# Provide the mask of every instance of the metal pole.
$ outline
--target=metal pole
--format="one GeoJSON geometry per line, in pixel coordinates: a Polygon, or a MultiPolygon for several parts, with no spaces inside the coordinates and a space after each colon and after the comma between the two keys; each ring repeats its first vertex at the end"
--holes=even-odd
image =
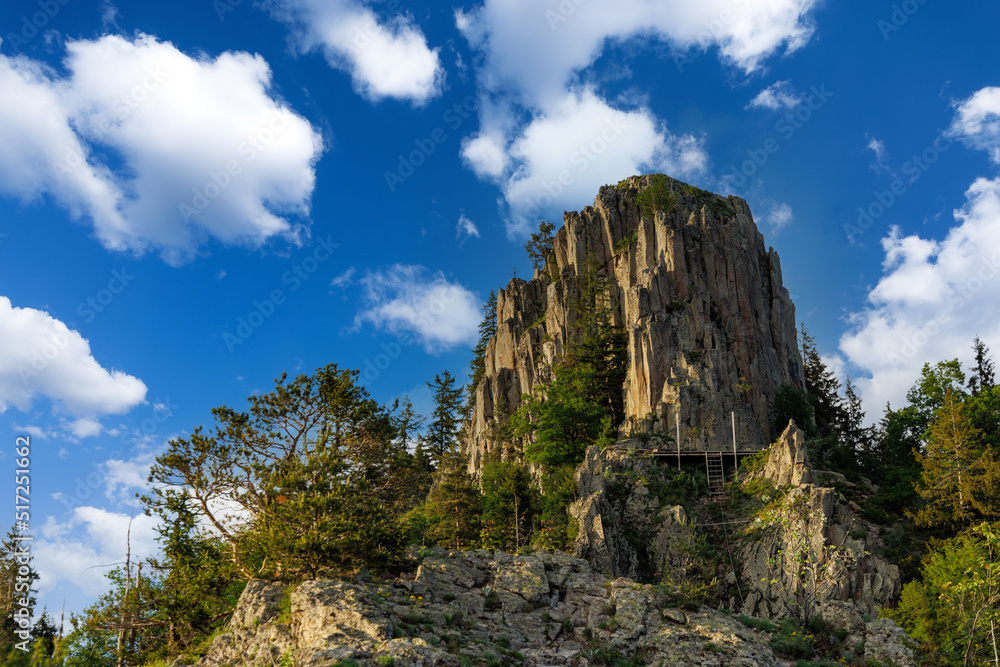
{"type": "Polygon", "coordinates": [[[734,411],[731,411],[732,425],[733,440],[734,462],[734,480],[738,483],[738,464],[737,445],[736,438],[735,415],[734,411]]]}
{"type": "Polygon", "coordinates": [[[681,451],[680,428],[680,407],[679,396],[678,401],[675,407],[675,422],[676,430],[677,452],[677,466],[679,472],[681,469],[681,451]]]}

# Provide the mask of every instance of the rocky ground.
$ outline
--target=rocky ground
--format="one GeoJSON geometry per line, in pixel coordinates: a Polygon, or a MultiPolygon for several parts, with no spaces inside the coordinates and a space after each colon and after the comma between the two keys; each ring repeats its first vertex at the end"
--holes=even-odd
{"type": "MultiPolygon", "coordinates": [[[[373,665],[401,667],[431,665],[702,665],[737,666],[793,664],[778,657],[769,645],[774,633],[753,629],[733,615],[703,607],[692,610],[669,606],[670,596],[656,586],[638,584],[622,577],[611,581],[593,571],[587,562],[559,552],[514,556],[499,552],[452,552],[412,549],[407,559],[409,569],[388,581],[309,581],[293,587],[257,581],[249,583],[224,634],[217,636],[197,666],[248,665],[274,666],[373,665]]],[[[880,619],[846,629],[853,635],[844,641],[863,642],[865,659],[887,659],[898,665],[914,665],[898,628],[880,619]]]]}

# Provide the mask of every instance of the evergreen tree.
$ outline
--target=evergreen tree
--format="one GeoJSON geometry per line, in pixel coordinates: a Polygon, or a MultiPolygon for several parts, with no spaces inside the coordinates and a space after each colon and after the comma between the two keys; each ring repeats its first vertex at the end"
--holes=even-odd
{"type": "Polygon", "coordinates": [[[803,430],[807,437],[815,437],[818,433],[814,422],[813,407],[807,392],[803,392],[792,385],[786,383],[780,387],[772,402],[772,414],[776,431],[780,433],[784,431],[790,421],[794,421],[797,427],[803,430]]]}
{"type": "Polygon", "coordinates": [[[966,394],[964,390],[965,382],[965,375],[958,360],[954,359],[947,361],[942,361],[932,366],[928,363],[923,364],[920,378],[908,392],[906,397],[909,405],[924,422],[925,426],[929,425],[936,411],[943,405],[946,394],[951,391],[959,402],[964,401],[966,394]]]}
{"type": "Polygon", "coordinates": [[[913,515],[918,525],[959,527],[968,524],[973,512],[973,487],[976,482],[973,467],[978,457],[974,449],[975,434],[960,403],[952,392],[948,391],[928,431],[927,442],[923,453],[918,453],[917,459],[921,466],[921,480],[916,490],[927,504],[913,515]]]}
{"type": "Polygon", "coordinates": [[[535,513],[536,496],[531,487],[531,477],[527,469],[516,461],[492,461],[484,465],[482,475],[483,502],[481,541],[482,547],[488,549],[498,549],[514,552],[528,543],[531,535],[532,520],[535,513]]]}
{"type": "Polygon", "coordinates": [[[491,290],[488,298],[483,307],[483,318],[479,325],[479,339],[473,351],[474,355],[470,365],[470,378],[468,403],[470,415],[475,403],[475,394],[485,372],[485,355],[489,341],[495,333],[497,324],[496,317],[497,300],[495,291],[491,290]]]}
{"type": "MultiPolygon", "coordinates": [[[[844,419],[842,402],[839,395],[840,383],[824,363],[817,350],[814,339],[802,324],[802,347],[804,366],[805,386],[813,407],[813,419],[819,435],[824,436],[836,435],[838,426],[844,419]]],[[[779,423],[778,428],[784,428],[779,423]]]]}
{"type": "Polygon", "coordinates": [[[426,539],[436,545],[454,549],[470,548],[477,543],[480,533],[481,495],[467,469],[467,461],[453,442],[444,453],[433,487],[428,497],[424,511],[426,526],[426,539]]]}
{"type": "Polygon", "coordinates": [[[995,386],[995,372],[994,363],[989,356],[989,349],[977,335],[974,340],[973,347],[975,354],[975,362],[976,366],[968,381],[968,386],[970,393],[974,396],[978,396],[981,391],[987,390],[995,386]]]}
{"type": "Polygon", "coordinates": [[[554,237],[552,233],[555,229],[555,224],[542,220],[539,225],[539,232],[532,234],[530,240],[526,243],[525,248],[533,265],[536,270],[543,270],[549,257],[553,251],[554,237]]]}
{"type": "Polygon", "coordinates": [[[428,456],[436,468],[440,468],[445,454],[457,441],[461,431],[461,416],[463,412],[462,394],[464,388],[455,386],[456,379],[446,370],[435,376],[433,383],[428,381],[427,385],[433,392],[435,407],[426,431],[420,440],[421,453],[428,456]]]}
{"type": "Polygon", "coordinates": [[[401,549],[401,536],[389,509],[397,491],[391,482],[393,458],[385,455],[397,436],[391,412],[374,402],[356,382],[357,372],[330,364],[311,375],[301,375],[291,382],[283,374],[272,393],[249,396],[250,410],[243,413],[224,406],[212,410],[218,425],[208,434],[199,426],[190,437],[173,440],[151,468],[150,479],[155,485],[151,494],[142,500],[153,513],[169,505],[171,491],[183,490],[200,516],[208,520],[227,545],[227,556],[245,578],[262,577],[289,579],[326,572],[341,573],[361,566],[382,567],[401,549]]]}

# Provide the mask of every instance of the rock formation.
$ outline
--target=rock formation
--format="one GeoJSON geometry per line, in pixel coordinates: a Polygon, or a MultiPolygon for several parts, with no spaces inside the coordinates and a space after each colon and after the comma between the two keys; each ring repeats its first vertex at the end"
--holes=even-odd
{"type": "MultiPolygon", "coordinates": [[[[660,589],[621,578],[609,580],[593,571],[587,562],[559,552],[513,556],[500,552],[449,552],[433,549],[413,553],[398,578],[377,582],[309,581],[294,587],[258,581],[249,582],[224,633],[214,638],[198,667],[295,665],[309,667],[355,664],[364,667],[392,664],[398,667],[458,666],[464,664],[572,665],[582,667],[592,664],[597,650],[605,658],[641,658],[646,665],[776,667],[779,663],[769,645],[770,634],[749,628],[734,617],[708,608],[684,609],[669,606],[660,589]]],[[[907,650],[890,626],[869,627],[863,622],[851,630],[871,647],[871,657],[898,657],[896,664],[906,665],[907,650]]]]}
{"type": "Polygon", "coordinates": [[[515,278],[497,294],[497,329],[486,350],[485,375],[475,391],[475,407],[464,438],[473,474],[481,468],[484,455],[496,445],[489,438],[491,424],[506,419],[519,406],[522,395],[551,380],[551,367],[564,351],[575,316],[572,306],[576,280],[591,257],[612,280],[616,303],[615,322],[627,331],[629,360],[623,392],[627,420],[621,427],[622,438],[639,433],[674,435],[678,411],[683,440],[699,448],[731,448],[730,412],[735,412],[740,449],[757,449],[773,439],[769,419],[770,399],[784,382],[802,386],[802,368],[794,319],[794,307],[783,285],[777,252],[766,247],[745,201],[735,196],[723,197],[693,188],[670,178],[643,176],[602,187],[594,204],[580,212],[566,213],[547,266],[530,281],[515,278]],[[654,184],[678,199],[652,215],[644,215],[636,197],[654,184]]]}
{"type": "Polygon", "coordinates": [[[821,614],[832,601],[846,602],[855,616],[876,615],[877,609],[894,601],[902,590],[898,567],[873,553],[878,529],[859,518],[844,497],[833,488],[810,483],[818,475],[810,466],[802,432],[791,421],[780,439],[770,448],[766,462],[756,477],[771,482],[777,489],[793,485],[775,510],[780,527],[754,535],[744,543],[739,556],[743,579],[751,590],[742,606],[746,613],[766,617],[782,616],[789,612],[780,602],[802,586],[793,574],[797,569],[793,561],[798,553],[808,553],[809,562],[817,566],[810,576],[818,579],[813,599],[809,601],[821,614]],[[776,577],[772,563],[784,563],[776,577]]]}

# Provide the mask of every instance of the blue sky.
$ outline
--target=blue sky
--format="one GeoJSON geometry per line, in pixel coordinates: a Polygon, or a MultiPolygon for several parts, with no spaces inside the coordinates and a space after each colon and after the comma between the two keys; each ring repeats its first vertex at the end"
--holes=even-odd
{"type": "MultiPolygon", "coordinates": [[[[1000,174],[1000,60],[994,35],[1000,9],[994,2],[758,0],[616,0],[485,0],[480,4],[345,0],[214,0],[115,4],[85,0],[13,0],[0,7],[0,426],[8,441],[0,456],[12,470],[15,437],[32,435],[32,523],[43,604],[80,610],[103,590],[107,565],[122,560],[128,523],[150,462],[169,439],[209,422],[212,406],[242,405],[248,393],[269,390],[280,373],[308,372],[329,362],[360,369],[369,391],[382,402],[407,394],[424,413],[431,407],[425,382],[444,369],[464,377],[484,298],[513,275],[530,276],[523,238],[541,220],[591,204],[600,185],[656,170],[749,201],[761,231],[781,255],[786,286],[832,368],[855,379],[874,418],[888,400],[898,406],[924,361],[968,357],[974,334],[1000,350],[1000,174]]],[[[156,550],[151,520],[139,515],[132,524],[133,553],[156,550]]]]}

